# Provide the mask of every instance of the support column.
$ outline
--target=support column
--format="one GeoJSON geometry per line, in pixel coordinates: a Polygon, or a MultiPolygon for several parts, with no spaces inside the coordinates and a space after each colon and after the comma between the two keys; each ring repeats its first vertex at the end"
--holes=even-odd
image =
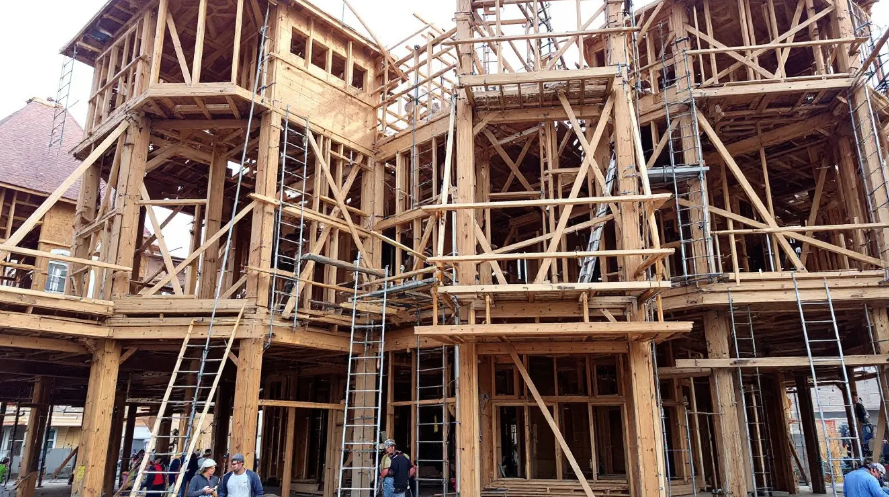
{"type": "Polygon", "coordinates": [[[480,479],[478,472],[480,465],[479,438],[479,408],[478,387],[479,383],[477,346],[474,342],[457,346],[458,362],[457,401],[457,418],[458,422],[457,433],[458,463],[458,491],[462,497],[479,497],[481,493],[480,479]]]}
{"type": "Polygon", "coordinates": [[[804,438],[813,494],[826,494],[826,489],[819,440],[813,403],[807,376],[796,376],[797,397],[800,416],[800,422],[804,438]]]}
{"type": "MultiPolygon", "coordinates": [[[[272,198],[277,198],[276,192],[280,137],[280,118],[272,111],[263,114],[260,125],[255,193],[272,198]]],[[[275,205],[260,201],[253,210],[249,262],[252,267],[261,268],[270,268],[271,264],[275,217],[275,205]]],[[[260,271],[249,271],[247,281],[247,298],[257,298],[256,306],[260,308],[268,308],[270,274],[260,271]]],[[[253,462],[247,462],[251,468],[253,462]]]]}
{"type": "Polygon", "coordinates": [[[118,341],[108,339],[97,340],[90,371],[86,402],[84,409],[82,431],[72,489],[72,497],[100,497],[102,492],[103,474],[107,457],[107,449],[111,432],[111,419],[114,406],[114,398],[120,361],[121,348],[118,341]]]}
{"type": "MultiPolygon", "coordinates": [[[[222,225],[222,217],[224,202],[224,193],[225,181],[228,174],[227,160],[218,145],[214,149],[209,173],[206,215],[206,236],[210,236],[218,231],[222,225]]],[[[208,247],[204,254],[200,279],[199,298],[210,299],[215,297],[215,292],[218,281],[218,273],[220,261],[219,252],[220,244],[225,242],[223,238],[208,247]]]]}
{"type": "Polygon", "coordinates": [[[228,452],[228,445],[232,407],[232,385],[228,382],[224,381],[220,381],[217,390],[217,396],[213,414],[213,432],[212,449],[214,457],[218,457],[228,452]]]}
{"type": "Polygon", "coordinates": [[[793,468],[793,456],[791,452],[792,438],[790,430],[788,404],[784,386],[784,373],[776,372],[768,376],[763,394],[765,415],[771,444],[773,470],[777,490],[795,494],[799,492],[799,486],[793,468]]]}
{"type": "MultiPolygon", "coordinates": [[[[714,409],[718,414],[714,417],[714,436],[716,444],[716,453],[719,464],[719,477],[721,485],[725,492],[732,497],[746,497],[748,484],[745,475],[745,469],[750,463],[745,454],[743,446],[747,436],[742,437],[739,419],[739,404],[735,396],[735,383],[733,379],[733,370],[729,369],[715,368],[710,378],[711,395],[714,409]]],[[[729,358],[729,331],[728,316],[716,310],[707,310],[704,315],[704,328],[709,358],[729,358]]]]}
{"type": "MultiPolygon", "coordinates": [[[[121,451],[123,461],[127,463],[121,468],[128,468],[131,455],[133,451],[133,442],[135,426],[138,412],[138,406],[134,405],[126,406],[126,423],[123,438],[123,443],[121,451]]],[[[123,480],[123,470],[121,473],[118,484],[122,484],[123,480]]]]}
{"type": "MultiPolygon", "coordinates": [[[[114,404],[114,412],[112,416],[112,425],[109,445],[108,448],[108,457],[106,461],[105,470],[104,492],[106,496],[112,496],[115,486],[115,477],[118,463],[121,453],[121,439],[123,434],[125,415],[124,411],[125,405],[125,394],[122,392],[117,392],[114,404]]],[[[121,468],[127,467],[123,464],[121,468]]]]}
{"type": "MultiPolygon", "coordinates": [[[[103,254],[109,262],[129,267],[133,266],[139,223],[141,194],[140,189],[143,184],[150,140],[150,120],[143,116],[135,116],[126,133],[121,156],[121,160],[115,192],[115,202],[118,212],[113,219],[111,234],[107,248],[103,248],[103,254]]],[[[110,280],[111,295],[122,296],[130,293],[130,281],[131,275],[127,272],[115,272],[110,280]]]]}
{"type": "Polygon", "coordinates": [[[657,387],[654,382],[652,347],[651,341],[630,340],[629,345],[628,365],[631,376],[633,418],[635,422],[635,436],[638,446],[636,452],[637,494],[647,497],[666,496],[666,481],[664,472],[665,464],[664,460],[662,427],[657,399],[657,387]]]}
{"type": "MultiPolygon", "coordinates": [[[[474,201],[476,186],[476,172],[474,162],[474,144],[472,107],[467,94],[472,89],[463,89],[456,102],[456,119],[455,126],[456,148],[455,153],[456,194],[455,203],[470,203],[474,201]]],[[[458,255],[471,255],[476,253],[476,241],[474,227],[475,211],[467,209],[455,211],[456,221],[456,250],[458,255]]],[[[472,39],[471,15],[473,11],[471,0],[458,0],[456,17],[457,39],[472,39]]],[[[457,266],[458,283],[464,285],[475,284],[477,273],[476,263],[470,262],[460,262],[457,266]]],[[[472,69],[472,45],[464,44],[458,46],[459,54],[459,74],[470,74],[472,69]]]]}
{"type": "Polygon", "coordinates": [[[30,411],[23,444],[19,475],[20,481],[16,492],[17,497],[33,497],[36,486],[41,449],[44,439],[46,419],[48,414],[48,405],[50,393],[50,382],[46,377],[38,376],[35,380],[32,391],[30,411]]]}
{"type": "Polygon", "coordinates": [[[285,437],[283,465],[283,471],[281,485],[281,497],[290,497],[293,468],[294,438],[295,432],[296,409],[292,407],[287,409],[287,413],[285,437]]]}
{"type": "Polygon", "coordinates": [[[253,469],[255,458],[260,385],[263,348],[263,338],[246,338],[239,340],[238,362],[233,409],[230,454],[240,453],[244,455],[245,465],[248,469],[253,469]]]}

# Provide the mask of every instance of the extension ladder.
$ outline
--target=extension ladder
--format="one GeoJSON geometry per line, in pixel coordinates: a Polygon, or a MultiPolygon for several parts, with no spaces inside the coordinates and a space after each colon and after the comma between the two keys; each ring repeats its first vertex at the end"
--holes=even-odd
{"type": "MultiPolygon", "coordinates": [[[[740,389],[741,405],[745,417],[747,434],[748,456],[753,476],[753,495],[770,494],[773,489],[771,467],[770,437],[763,404],[761,375],[759,368],[753,368],[753,381],[745,383],[743,370],[739,367],[737,371],[740,389]]],[[[757,352],[753,322],[753,314],[749,305],[735,306],[729,289],[728,297],[735,357],[739,359],[757,359],[757,352]]]]}
{"type": "Polygon", "coordinates": [[[239,325],[244,312],[242,307],[233,326],[229,330],[215,333],[210,331],[202,344],[191,344],[195,321],[190,324],[181,348],[171,377],[159,408],[149,441],[145,449],[145,454],[139,466],[139,470],[129,495],[133,497],[147,494],[149,490],[141,488],[143,478],[161,474],[166,480],[178,474],[174,494],[178,493],[190,460],[194,453],[199,434],[203,427],[234,340],[239,325]],[[182,420],[181,416],[174,416],[174,412],[187,413],[187,432],[181,450],[155,453],[158,441],[166,439],[169,443],[181,436],[170,433],[163,436],[160,432],[163,421],[182,420]],[[161,457],[173,459],[180,455],[185,455],[178,471],[158,471],[146,469],[153,458],[161,457]],[[191,369],[183,362],[194,363],[193,358],[187,357],[193,352],[199,352],[200,363],[198,369],[191,369]],[[200,408],[200,415],[196,425],[194,420],[200,408]]]}
{"type": "Polygon", "coordinates": [[[71,57],[65,59],[62,65],[56,97],[54,103],[55,105],[49,145],[50,150],[58,144],[58,150],[61,150],[64,138],[65,125],[67,121],[73,75],[73,71],[76,59],[77,51],[76,46],[71,57]]]}
{"type": "MultiPolygon", "coordinates": [[[[848,436],[833,436],[828,432],[825,417],[825,408],[833,408],[847,412],[854,412],[854,407],[851,403],[851,391],[849,385],[849,378],[829,286],[826,278],[824,278],[824,300],[804,301],[801,296],[796,273],[792,273],[792,278],[812,379],[814,393],[823,435],[826,446],[827,465],[832,482],[837,482],[842,476],[842,470],[835,467],[838,463],[840,469],[846,463],[856,464],[860,462],[862,451],[859,426],[856,417],[852,416],[853,429],[848,436]],[[817,370],[822,359],[812,356],[812,344],[822,344],[835,347],[840,363],[841,398],[845,399],[838,405],[822,400],[817,370]],[[858,457],[835,457],[830,449],[832,441],[844,445],[851,445],[858,457]],[[812,315],[817,312],[825,313],[827,311],[828,319],[812,315]]],[[[833,496],[837,496],[836,486],[832,485],[833,496]]]]}
{"type": "Polygon", "coordinates": [[[715,272],[713,242],[710,230],[708,195],[698,126],[696,102],[692,90],[691,61],[686,52],[676,53],[679,43],[686,42],[687,38],[674,40],[671,47],[665,41],[666,34],[663,23],[659,26],[661,33],[662,81],[661,90],[665,111],[667,142],[670,165],[669,174],[672,180],[676,215],[676,228],[679,244],[681,281],[685,283],[708,278],[715,272]],[[672,99],[669,95],[671,88],[676,90],[672,99]]]}
{"type": "Polygon", "coordinates": [[[429,348],[421,348],[418,336],[416,355],[416,397],[415,404],[417,424],[416,429],[416,453],[412,455],[418,468],[422,465],[442,468],[440,477],[416,475],[418,488],[424,484],[440,486],[441,496],[445,497],[449,494],[450,464],[448,456],[450,429],[448,405],[447,401],[450,383],[448,365],[450,347],[444,346],[429,348]],[[432,438],[426,435],[431,432],[432,438]]]}
{"type": "MultiPolygon", "coordinates": [[[[378,480],[379,472],[378,445],[380,434],[380,419],[384,371],[384,352],[386,311],[388,291],[388,284],[384,282],[382,290],[364,295],[358,293],[360,273],[368,273],[369,269],[360,267],[361,257],[360,252],[354,264],[354,282],[349,357],[346,386],[341,449],[341,465],[338,477],[338,495],[356,497],[376,496],[379,490],[378,480]]],[[[388,266],[384,273],[384,281],[389,272],[388,266]]]]}

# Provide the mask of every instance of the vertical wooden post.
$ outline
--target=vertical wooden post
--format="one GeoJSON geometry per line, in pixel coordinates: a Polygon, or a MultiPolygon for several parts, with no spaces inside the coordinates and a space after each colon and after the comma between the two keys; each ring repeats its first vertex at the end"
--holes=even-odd
{"type": "Polygon", "coordinates": [[[826,488],[819,439],[811,393],[809,388],[807,376],[796,376],[797,398],[801,425],[804,438],[813,494],[826,494],[826,488]]]}
{"type": "MultiPolygon", "coordinates": [[[[140,189],[143,183],[150,139],[150,120],[142,116],[136,116],[127,130],[122,152],[114,203],[118,211],[114,217],[107,252],[103,249],[103,254],[109,262],[129,267],[133,265],[136,241],[138,233],[141,194],[140,189]]],[[[111,295],[126,295],[130,293],[130,274],[126,272],[115,272],[111,280],[111,295]]]]}
{"type": "Polygon", "coordinates": [[[107,450],[111,432],[111,419],[114,406],[114,398],[120,361],[121,348],[118,341],[110,339],[97,340],[90,369],[90,373],[83,419],[82,431],[72,489],[72,497],[101,497],[107,450]]]}
{"type": "MultiPolygon", "coordinates": [[[[323,482],[323,497],[334,497],[341,463],[340,446],[342,439],[342,431],[344,423],[344,410],[327,410],[327,445],[326,449],[323,482]]],[[[345,393],[344,384],[344,378],[333,378],[331,382],[331,394],[330,401],[335,403],[343,401],[345,393]]]]}
{"type": "MultiPolygon", "coordinates": [[[[126,424],[123,437],[122,456],[122,461],[129,463],[133,450],[133,442],[135,426],[138,415],[138,405],[126,405],[126,424]]],[[[121,484],[123,480],[122,475],[124,469],[128,468],[129,464],[122,467],[120,482],[121,484]]]]}
{"type": "Polygon", "coordinates": [[[159,0],[158,11],[156,23],[156,30],[155,34],[149,74],[149,86],[155,84],[159,81],[160,71],[162,59],[166,24],[165,20],[169,11],[169,0],[159,0]]]}
{"type": "Polygon", "coordinates": [[[253,469],[255,458],[259,395],[263,348],[263,338],[245,338],[239,340],[238,363],[236,380],[231,435],[230,454],[241,453],[245,459],[245,466],[249,469],[253,469]]]}
{"type": "Polygon", "coordinates": [[[789,405],[784,386],[784,373],[776,372],[769,375],[764,394],[765,412],[773,457],[774,469],[777,490],[785,491],[791,494],[799,493],[799,485],[793,469],[793,456],[790,449],[793,443],[789,423],[789,405]]]}
{"type": "Polygon", "coordinates": [[[50,381],[45,377],[39,376],[35,378],[32,391],[30,411],[22,447],[22,453],[19,474],[20,481],[16,493],[17,497],[32,497],[35,493],[41,449],[44,439],[44,432],[48,410],[48,405],[50,393],[50,381]]]}
{"type": "Polygon", "coordinates": [[[217,390],[217,396],[213,414],[212,450],[215,457],[219,457],[228,452],[228,443],[230,424],[232,409],[232,398],[231,383],[224,381],[220,381],[217,390]]]}
{"type": "Polygon", "coordinates": [[[473,343],[468,343],[457,346],[459,375],[457,380],[458,430],[457,434],[458,446],[458,491],[462,497],[479,497],[481,493],[480,479],[478,473],[480,466],[479,439],[479,406],[478,389],[479,385],[477,344],[473,343]]]}
{"type": "MultiPolygon", "coordinates": [[[[721,486],[729,496],[740,497],[747,495],[747,483],[744,470],[750,463],[744,456],[743,442],[747,438],[742,438],[738,414],[738,403],[735,398],[735,389],[732,369],[714,369],[710,381],[714,409],[718,414],[714,416],[716,451],[719,462],[721,486]]],[[[709,358],[729,358],[729,326],[726,315],[715,310],[707,310],[704,315],[704,328],[709,358]]]]}
{"type": "Polygon", "coordinates": [[[293,464],[293,460],[295,427],[296,408],[287,408],[287,414],[285,438],[283,466],[283,474],[281,484],[281,497],[290,497],[293,464]]]}
{"type": "Polygon", "coordinates": [[[633,416],[635,420],[635,434],[638,447],[636,453],[636,464],[639,475],[639,485],[636,490],[640,495],[651,496],[666,496],[666,484],[665,469],[659,408],[657,404],[657,387],[654,383],[654,376],[652,356],[651,341],[630,340],[629,345],[628,365],[631,376],[631,388],[633,416]]]}
{"type": "MultiPolygon", "coordinates": [[[[224,203],[224,191],[226,176],[228,175],[227,160],[218,145],[213,151],[213,156],[208,181],[208,188],[205,232],[209,235],[217,232],[222,225],[222,218],[224,203]]],[[[214,243],[204,252],[200,285],[199,297],[203,299],[214,298],[218,279],[220,242],[224,243],[224,239],[214,243]]]]}
{"type": "MultiPolygon", "coordinates": [[[[255,193],[275,199],[279,156],[278,152],[280,141],[280,118],[273,112],[266,112],[262,117],[260,125],[255,193]]],[[[253,211],[249,260],[252,267],[270,269],[274,234],[275,212],[275,205],[263,202],[256,206],[253,211]]],[[[257,307],[264,308],[268,306],[270,277],[267,272],[248,272],[247,287],[247,297],[257,299],[257,307]]]]}
{"type": "Polygon", "coordinates": [[[114,406],[114,410],[111,422],[111,430],[109,438],[108,455],[105,466],[105,471],[104,492],[106,496],[113,495],[115,484],[115,477],[117,468],[117,464],[121,454],[121,444],[124,426],[124,421],[125,395],[121,392],[117,392],[115,397],[114,406]]]}
{"type": "MultiPolygon", "coordinates": [[[[474,202],[476,174],[474,162],[473,112],[467,93],[470,89],[463,89],[463,94],[457,99],[455,131],[456,143],[456,195],[455,202],[474,202]]],[[[476,239],[473,227],[475,213],[471,210],[457,210],[456,215],[457,222],[456,233],[457,244],[456,248],[458,255],[471,255],[476,253],[476,239]]],[[[472,4],[471,0],[458,0],[456,16],[458,40],[473,38],[471,23],[472,4]]],[[[477,273],[475,262],[459,262],[457,269],[459,283],[465,285],[475,283],[477,273]]],[[[459,69],[460,74],[470,74],[472,69],[472,44],[463,44],[458,47],[460,60],[459,69]]]]}

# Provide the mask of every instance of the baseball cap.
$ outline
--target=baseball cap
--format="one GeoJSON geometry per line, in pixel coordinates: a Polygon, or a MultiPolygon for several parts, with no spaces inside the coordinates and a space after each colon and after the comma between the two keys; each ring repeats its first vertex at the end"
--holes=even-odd
{"type": "Polygon", "coordinates": [[[245,460],[243,454],[237,453],[231,457],[231,461],[237,461],[244,462],[245,460]]]}
{"type": "Polygon", "coordinates": [[[213,459],[209,458],[208,458],[203,461],[203,462],[200,469],[203,470],[212,467],[217,466],[217,464],[213,459]]]}

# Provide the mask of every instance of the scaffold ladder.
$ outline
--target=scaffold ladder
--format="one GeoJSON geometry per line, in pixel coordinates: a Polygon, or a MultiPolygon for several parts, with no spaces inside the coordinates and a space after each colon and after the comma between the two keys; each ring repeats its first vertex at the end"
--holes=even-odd
{"type": "MultiPolygon", "coordinates": [[[[581,263],[581,268],[578,277],[578,282],[583,283],[587,283],[591,282],[597,266],[598,257],[585,257],[581,263]]],[[[617,170],[615,156],[613,152],[606,173],[605,190],[601,195],[608,196],[612,195],[613,186],[617,170]]],[[[598,251],[601,244],[602,235],[604,231],[604,224],[599,224],[593,227],[587,247],[587,251],[598,251]]],[[[600,203],[596,209],[595,218],[598,219],[605,217],[609,209],[608,204],[600,203]]]]}
{"type": "Polygon", "coordinates": [[[449,494],[449,483],[450,467],[448,455],[448,439],[451,429],[448,410],[449,372],[448,366],[449,346],[421,348],[420,338],[418,336],[416,356],[416,397],[415,404],[417,424],[416,429],[416,447],[415,462],[417,466],[441,467],[441,476],[425,476],[418,474],[416,478],[418,488],[423,485],[440,487],[441,495],[445,497],[449,494]],[[424,436],[428,432],[433,432],[433,437],[424,436]]]}
{"type": "Polygon", "coordinates": [[[713,242],[710,230],[708,195],[706,188],[706,168],[703,161],[695,100],[692,90],[691,62],[686,52],[676,53],[680,45],[687,37],[667,43],[664,23],[660,24],[662,68],[662,85],[661,90],[665,111],[667,143],[670,165],[668,175],[673,183],[677,233],[681,268],[680,280],[687,283],[710,278],[715,272],[713,242]]]}
{"type": "MultiPolygon", "coordinates": [[[[847,100],[856,143],[856,151],[858,156],[861,175],[864,180],[866,191],[866,200],[870,222],[878,222],[877,211],[889,208],[889,173],[879,137],[877,134],[880,124],[873,108],[871,91],[866,85],[863,90],[864,98],[860,102],[856,102],[853,94],[857,88],[851,89],[847,95],[847,100]],[[876,170],[868,170],[868,164],[873,163],[877,165],[876,170]]],[[[883,246],[880,237],[876,237],[875,243],[881,257],[889,248],[883,246]]],[[[865,69],[870,74],[875,74],[875,69],[865,69]]],[[[873,234],[873,230],[865,230],[869,237],[873,234]]],[[[876,68],[875,64],[870,68],[876,68]]]]}
{"type": "MultiPolygon", "coordinates": [[[[340,496],[360,497],[375,496],[379,493],[379,469],[378,446],[380,435],[380,420],[383,383],[385,377],[384,354],[388,284],[384,282],[381,291],[364,296],[359,294],[359,273],[367,273],[367,269],[361,267],[361,257],[360,252],[354,263],[354,288],[351,302],[352,312],[349,355],[346,386],[339,474],[337,487],[340,496]]],[[[384,280],[389,276],[388,266],[384,272],[384,280]]]]}
{"type": "MultiPolygon", "coordinates": [[[[677,446],[668,439],[667,424],[668,419],[664,405],[661,389],[661,383],[658,373],[657,356],[654,343],[652,343],[652,355],[656,389],[657,401],[659,408],[661,426],[662,442],[664,453],[664,468],[657,468],[664,471],[665,476],[664,480],[667,485],[667,495],[672,497],[673,493],[671,478],[672,469],[671,456],[675,454],[685,460],[691,485],[692,495],[697,497],[697,477],[694,464],[689,417],[689,407],[685,399],[676,399],[682,401],[685,431],[677,439],[681,441],[677,446]]],[[[694,388],[693,378],[689,388],[694,388]]],[[[688,495],[684,493],[680,495],[688,495]]]]}
{"type": "MultiPolygon", "coordinates": [[[[854,412],[848,374],[828,281],[824,277],[824,300],[804,300],[800,292],[798,279],[795,271],[792,275],[794,288],[812,379],[812,385],[823,436],[826,446],[825,454],[832,482],[837,483],[842,477],[842,470],[837,468],[837,464],[841,469],[845,463],[854,466],[859,464],[862,452],[859,427],[855,415],[851,416],[852,428],[849,435],[832,436],[828,431],[824,413],[832,408],[845,412],[854,412]],[[839,361],[840,398],[844,399],[841,404],[831,404],[822,398],[821,387],[824,382],[819,383],[817,370],[822,359],[812,355],[812,344],[822,344],[835,347],[839,361]],[[836,442],[844,446],[851,445],[855,455],[835,457],[830,449],[831,442],[836,442]],[[815,314],[827,314],[827,318],[815,314]]],[[[831,486],[834,497],[838,495],[835,483],[831,486]]],[[[830,361],[836,361],[831,356],[830,361]]]]}
{"type": "Polygon", "coordinates": [[[160,404],[147,446],[135,480],[129,495],[134,497],[155,492],[141,486],[144,477],[152,478],[159,474],[164,478],[165,488],[172,477],[176,477],[175,495],[181,485],[190,460],[193,455],[198,437],[202,430],[224,368],[228,360],[237,330],[244,312],[243,306],[232,327],[211,327],[202,343],[192,344],[196,319],[189,326],[166,390],[160,404]],[[161,428],[166,420],[171,423],[175,419],[188,421],[182,447],[175,451],[155,452],[159,440],[167,440],[170,446],[173,440],[181,438],[182,434],[161,434],[161,428]],[[181,455],[185,456],[178,471],[148,469],[148,464],[158,457],[171,460],[181,455]],[[196,360],[200,361],[196,369],[192,369],[196,360]],[[199,409],[200,417],[194,422],[199,409]]]}
{"type": "MultiPolygon", "coordinates": [[[[759,368],[754,368],[751,381],[745,382],[745,374],[740,366],[737,370],[741,402],[744,415],[747,435],[748,455],[753,477],[753,495],[771,495],[773,488],[771,468],[772,464],[769,434],[762,394],[762,381],[759,368]]],[[[730,289],[728,293],[734,350],[736,359],[757,359],[757,351],[753,320],[753,314],[749,305],[735,306],[730,289]]]]}
{"type": "MultiPolygon", "coordinates": [[[[311,126],[307,117],[304,126],[300,131],[291,124],[289,104],[285,110],[284,126],[279,163],[278,188],[278,204],[276,209],[273,248],[273,268],[271,286],[270,311],[272,315],[284,315],[288,300],[294,298],[293,327],[297,324],[303,257],[306,247],[306,234],[305,212],[307,197],[308,132],[311,126]]],[[[275,325],[270,320],[270,327],[275,325]]]]}
{"type": "Polygon", "coordinates": [[[75,47],[71,57],[65,57],[62,66],[54,106],[53,120],[49,145],[50,150],[57,145],[57,150],[61,150],[64,138],[65,127],[66,125],[70,100],[70,95],[73,78],[73,71],[76,60],[77,51],[75,47]]]}

